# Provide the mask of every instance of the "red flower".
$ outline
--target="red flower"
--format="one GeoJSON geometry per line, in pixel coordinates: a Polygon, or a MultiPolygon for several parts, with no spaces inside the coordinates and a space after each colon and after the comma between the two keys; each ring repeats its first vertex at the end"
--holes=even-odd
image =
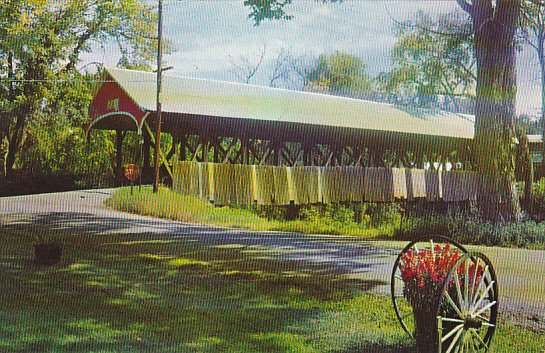
{"type": "MultiPolygon", "coordinates": [[[[446,278],[453,267],[460,257],[458,249],[451,251],[451,245],[447,243],[443,248],[438,244],[431,249],[420,251],[416,254],[413,250],[409,250],[401,256],[401,260],[399,264],[401,272],[401,278],[404,283],[404,287],[403,291],[404,295],[413,307],[425,307],[434,304],[443,287],[446,278]]],[[[473,275],[475,269],[468,271],[473,275]]]]}

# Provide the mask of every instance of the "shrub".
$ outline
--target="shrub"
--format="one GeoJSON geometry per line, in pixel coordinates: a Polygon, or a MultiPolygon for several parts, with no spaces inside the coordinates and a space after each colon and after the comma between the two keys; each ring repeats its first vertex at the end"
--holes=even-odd
{"type": "Polygon", "coordinates": [[[403,217],[400,222],[400,226],[395,230],[394,236],[396,239],[405,240],[411,240],[425,235],[440,234],[449,234],[449,221],[447,216],[445,215],[434,213],[428,213],[419,215],[410,214],[403,217]]]}
{"type": "Polygon", "coordinates": [[[362,203],[362,211],[364,215],[368,216],[369,222],[369,226],[374,227],[378,227],[390,224],[399,224],[402,216],[402,209],[399,203],[362,203]]]}
{"type": "Polygon", "coordinates": [[[533,208],[535,212],[540,213],[545,213],[545,178],[542,178],[533,184],[533,208]]]}
{"type": "Polygon", "coordinates": [[[354,219],[356,214],[352,208],[338,204],[329,204],[327,205],[322,204],[318,205],[306,205],[301,207],[299,211],[299,219],[307,223],[311,223],[317,226],[322,226],[326,228],[340,228],[344,226],[351,226],[355,225],[354,219]]]}
{"type": "Polygon", "coordinates": [[[493,223],[484,221],[477,217],[450,216],[448,224],[450,236],[458,242],[470,244],[479,244],[493,246],[545,247],[545,225],[536,223],[532,221],[527,221],[508,223],[493,223]]]}
{"type": "Polygon", "coordinates": [[[412,240],[424,235],[439,234],[446,235],[460,243],[493,246],[509,246],[526,247],[545,248],[545,224],[527,220],[526,221],[516,222],[493,223],[482,220],[479,216],[474,214],[454,213],[449,213],[445,215],[431,213],[420,215],[409,215],[402,218],[400,226],[396,229],[394,237],[401,240],[412,240]]]}

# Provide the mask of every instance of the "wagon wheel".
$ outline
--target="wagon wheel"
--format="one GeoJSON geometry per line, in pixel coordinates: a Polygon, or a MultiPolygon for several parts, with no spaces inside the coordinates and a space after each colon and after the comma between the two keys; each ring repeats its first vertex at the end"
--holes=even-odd
{"type": "Polygon", "coordinates": [[[434,247],[438,244],[442,246],[448,243],[460,250],[460,254],[467,253],[467,250],[460,244],[445,236],[439,235],[430,235],[411,241],[401,252],[398,256],[394,264],[391,276],[391,295],[394,308],[397,317],[400,323],[403,328],[412,339],[415,327],[414,320],[414,315],[410,305],[403,295],[403,282],[401,278],[401,272],[399,266],[402,256],[405,253],[409,250],[415,251],[430,250],[434,251],[434,247]]]}
{"type": "Polygon", "coordinates": [[[488,351],[492,337],[496,328],[498,309],[498,287],[496,274],[490,261],[484,254],[477,252],[467,253],[459,259],[450,272],[445,282],[438,304],[439,352],[449,353],[454,352],[467,352],[488,351]]]}

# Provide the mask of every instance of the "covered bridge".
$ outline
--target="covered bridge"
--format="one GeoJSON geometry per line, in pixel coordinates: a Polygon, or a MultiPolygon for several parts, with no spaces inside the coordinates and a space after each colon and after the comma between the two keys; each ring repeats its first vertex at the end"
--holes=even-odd
{"type": "MultiPolygon", "coordinates": [[[[175,154],[181,160],[224,163],[265,165],[310,166],[390,166],[422,168],[427,164],[437,168],[440,164],[448,162],[459,168],[470,169],[470,146],[473,135],[473,116],[412,108],[357,99],[243,84],[176,76],[164,75],[161,97],[163,116],[162,131],[172,135],[172,147],[168,153],[162,155],[163,163],[168,168],[175,154]]],[[[124,161],[141,163],[146,171],[150,166],[150,149],[153,144],[156,119],[156,74],[140,71],[106,68],[89,109],[91,120],[86,128],[117,130],[118,155],[117,159],[118,171],[124,163],[120,151],[125,130],[141,132],[144,140],[142,161],[124,161]]]]}

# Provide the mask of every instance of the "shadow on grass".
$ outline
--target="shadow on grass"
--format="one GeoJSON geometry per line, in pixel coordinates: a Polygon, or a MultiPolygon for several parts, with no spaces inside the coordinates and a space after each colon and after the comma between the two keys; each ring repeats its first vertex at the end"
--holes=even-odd
{"type": "Polygon", "coordinates": [[[369,344],[362,347],[356,348],[353,350],[345,350],[334,352],[337,353],[415,353],[416,351],[414,347],[403,346],[395,345],[389,346],[385,346],[374,344],[369,344]]]}
{"type": "MultiPolygon", "coordinates": [[[[335,236],[316,236],[277,232],[261,232],[200,226],[154,219],[136,219],[113,216],[99,216],[95,214],[62,212],[51,212],[42,214],[28,215],[7,224],[2,228],[5,232],[31,234],[39,231],[72,235],[107,235],[116,234],[114,242],[121,244],[139,240],[133,237],[148,238],[153,235],[158,238],[147,240],[168,243],[181,242],[199,244],[203,250],[213,247],[239,249],[252,254],[261,260],[268,260],[304,263],[310,270],[341,274],[355,274],[369,272],[378,265],[389,269],[392,255],[397,255],[397,251],[377,248],[364,241],[359,241],[352,238],[343,239],[335,236]]],[[[71,237],[68,246],[79,240],[71,237]]]]}
{"type": "MultiPolygon", "coordinates": [[[[361,309],[361,293],[386,283],[379,281],[350,278],[344,275],[369,271],[374,265],[366,260],[371,256],[386,257],[383,253],[363,243],[357,244],[327,238],[280,234],[261,235],[257,233],[191,226],[178,223],[168,227],[165,222],[149,220],[156,233],[130,232],[150,225],[121,219],[80,214],[51,213],[27,218],[3,227],[0,232],[4,246],[0,250],[0,279],[4,285],[0,288],[0,352],[50,351],[67,352],[79,351],[130,352],[151,351],[174,352],[305,352],[336,351],[324,335],[331,328],[323,324],[332,312],[343,317],[337,332],[352,332],[354,317],[362,323],[359,351],[367,351],[366,331],[380,332],[367,309],[361,309]],[[60,264],[50,267],[37,266],[32,261],[32,250],[29,239],[33,232],[59,232],[65,240],[65,256],[60,264]]],[[[376,306],[374,315],[379,315],[386,308],[376,306]]],[[[393,322],[392,318],[387,318],[387,326],[393,322]]]]}

